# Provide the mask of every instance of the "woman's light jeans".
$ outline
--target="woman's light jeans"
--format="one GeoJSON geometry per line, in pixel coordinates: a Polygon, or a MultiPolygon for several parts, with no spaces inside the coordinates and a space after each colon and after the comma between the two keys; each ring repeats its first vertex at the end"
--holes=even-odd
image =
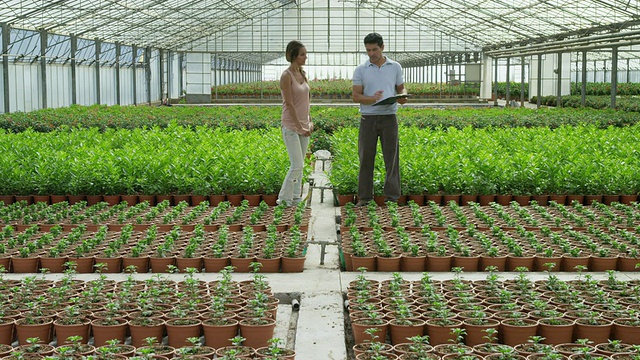
{"type": "Polygon", "coordinates": [[[289,206],[297,205],[302,199],[302,177],[305,157],[310,138],[306,136],[300,135],[288,128],[282,127],[282,135],[290,160],[290,168],[283,182],[278,198],[278,204],[285,204],[289,206]]]}

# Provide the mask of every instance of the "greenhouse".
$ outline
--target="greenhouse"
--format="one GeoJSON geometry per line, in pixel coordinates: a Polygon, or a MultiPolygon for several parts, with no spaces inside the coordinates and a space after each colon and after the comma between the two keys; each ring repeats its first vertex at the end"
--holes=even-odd
{"type": "Polygon", "coordinates": [[[48,0],[0,0],[0,45],[0,359],[130,359],[467,360],[640,360],[640,123],[640,1],[378,0],[48,0]]]}

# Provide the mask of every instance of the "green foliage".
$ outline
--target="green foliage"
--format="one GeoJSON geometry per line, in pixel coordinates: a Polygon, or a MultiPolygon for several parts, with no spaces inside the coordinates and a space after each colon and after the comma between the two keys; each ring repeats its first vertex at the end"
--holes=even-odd
{"type": "MultiPolygon", "coordinates": [[[[451,128],[444,130],[420,129],[413,127],[400,127],[400,165],[403,182],[403,193],[437,193],[454,194],[458,193],[541,194],[632,194],[640,192],[640,182],[634,175],[640,166],[640,160],[634,155],[639,133],[638,125],[622,128],[611,127],[601,130],[595,125],[576,126],[564,126],[554,129],[541,127],[533,128],[497,128],[475,129],[469,126],[463,129],[451,128]]],[[[344,194],[355,193],[357,189],[358,158],[356,142],[358,129],[346,128],[336,132],[331,139],[335,152],[329,179],[339,192],[344,194]]],[[[377,157],[374,182],[383,183],[384,162],[377,157]]]]}

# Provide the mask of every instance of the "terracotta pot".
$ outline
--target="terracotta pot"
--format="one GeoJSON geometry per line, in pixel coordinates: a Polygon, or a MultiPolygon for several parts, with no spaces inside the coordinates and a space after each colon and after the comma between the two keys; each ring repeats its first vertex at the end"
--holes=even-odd
{"type": "Polygon", "coordinates": [[[588,267],[590,271],[596,271],[603,272],[609,270],[617,270],[618,258],[617,256],[611,257],[601,257],[593,255],[588,258],[590,258],[588,267]]]}
{"type": "Polygon", "coordinates": [[[260,267],[260,272],[263,273],[278,273],[280,270],[281,262],[281,258],[279,257],[269,258],[269,259],[257,257],[255,261],[259,263],[263,266],[260,267]]]}
{"type": "Polygon", "coordinates": [[[204,256],[203,261],[205,272],[213,273],[214,272],[216,273],[220,271],[229,264],[229,259],[228,257],[218,258],[209,257],[205,257],[204,256]]]}
{"type": "Polygon", "coordinates": [[[613,338],[620,340],[624,343],[629,344],[635,345],[640,344],[640,324],[638,324],[637,319],[623,318],[613,320],[613,338]]]}
{"type": "Polygon", "coordinates": [[[458,267],[462,268],[466,272],[473,272],[478,271],[478,267],[480,258],[479,256],[465,256],[453,255],[451,267],[458,267]]]}
{"type": "Polygon", "coordinates": [[[545,338],[542,342],[546,344],[556,345],[562,343],[569,343],[573,341],[574,321],[566,319],[565,320],[559,319],[564,323],[558,323],[554,324],[553,320],[547,319],[540,319],[538,322],[538,335],[539,335],[545,338]]]}
{"type": "Polygon", "coordinates": [[[2,318],[0,321],[0,344],[12,345],[13,341],[14,332],[15,324],[15,319],[7,318],[2,318]]]}
{"type": "Polygon", "coordinates": [[[507,271],[514,271],[518,267],[524,267],[531,271],[533,270],[534,262],[534,256],[532,255],[515,256],[509,253],[506,260],[506,267],[507,271]]]}
{"type": "MultiPolygon", "coordinates": [[[[295,360],[296,353],[293,349],[280,348],[281,354],[277,355],[277,359],[288,360],[295,360]]],[[[257,359],[262,359],[266,358],[273,359],[273,355],[270,355],[270,347],[263,347],[256,349],[256,353],[257,359]]]]}
{"type": "Polygon", "coordinates": [[[401,267],[401,256],[384,257],[378,256],[376,258],[376,267],[377,271],[382,272],[396,272],[400,271],[401,267]]]}
{"type": "Polygon", "coordinates": [[[419,256],[415,257],[404,254],[401,257],[401,271],[406,272],[421,272],[425,271],[426,265],[426,256],[419,256]]]}
{"type": "Polygon", "coordinates": [[[239,326],[239,322],[234,319],[227,319],[227,324],[217,325],[212,319],[202,321],[203,334],[204,332],[205,345],[215,348],[220,348],[233,345],[230,340],[238,334],[239,326]]]}
{"type": "Polygon", "coordinates": [[[19,345],[23,345],[27,344],[27,339],[36,337],[40,338],[43,342],[48,344],[52,340],[53,326],[53,318],[42,318],[38,323],[34,324],[28,324],[24,319],[20,319],[16,320],[15,325],[16,335],[19,345]]]}
{"type": "Polygon", "coordinates": [[[102,201],[102,195],[85,195],[86,200],[87,202],[87,206],[91,206],[96,204],[102,201]]]}
{"type": "Polygon", "coordinates": [[[497,194],[495,197],[495,202],[503,206],[509,206],[511,201],[512,201],[512,195],[504,194],[497,194]]]}
{"type": "Polygon", "coordinates": [[[571,195],[567,195],[567,203],[568,205],[572,205],[573,201],[575,201],[579,203],[580,204],[584,204],[584,195],[580,195],[570,194],[571,195]]]}
{"type": "Polygon", "coordinates": [[[530,319],[507,319],[501,320],[500,331],[502,338],[502,342],[507,345],[513,346],[527,342],[531,336],[535,336],[537,333],[538,324],[536,320],[530,319]],[[522,325],[515,325],[516,320],[525,323],[522,325]]]}
{"type": "Polygon", "coordinates": [[[109,258],[103,257],[95,257],[95,264],[105,264],[105,266],[101,268],[101,273],[120,273],[122,270],[122,257],[121,256],[109,258]]]}
{"type": "Polygon", "coordinates": [[[145,201],[148,201],[150,206],[155,206],[157,203],[156,196],[154,195],[144,195],[138,194],[138,202],[141,203],[145,201]]]}
{"type": "Polygon", "coordinates": [[[474,323],[473,319],[467,319],[463,321],[463,327],[466,331],[465,344],[469,346],[473,346],[487,342],[485,338],[487,335],[486,330],[491,328],[492,329],[499,330],[500,321],[490,318],[485,318],[481,324],[474,323]]]}
{"type": "Polygon", "coordinates": [[[168,340],[168,345],[173,347],[178,348],[190,345],[190,343],[187,339],[191,337],[199,337],[201,332],[201,320],[194,320],[188,324],[184,324],[181,319],[168,319],[165,324],[168,340]]]}
{"type": "Polygon", "coordinates": [[[538,205],[545,206],[547,206],[549,201],[549,195],[531,195],[531,200],[535,200],[536,201],[538,205]]]}
{"type": "Polygon", "coordinates": [[[602,343],[607,343],[610,338],[613,328],[613,324],[610,320],[602,319],[600,320],[599,324],[589,324],[585,319],[579,318],[575,320],[574,333],[574,340],[577,339],[587,338],[595,344],[602,343]]]}
{"type": "Polygon", "coordinates": [[[478,195],[474,194],[473,195],[469,194],[463,194],[461,195],[460,196],[460,205],[463,206],[468,206],[470,202],[478,202],[478,195]]]}
{"type": "Polygon", "coordinates": [[[638,195],[636,194],[632,195],[622,194],[619,197],[619,199],[620,203],[624,204],[629,205],[633,202],[637,201],[638,197],[638,195]]]}
{"type": "Polygon", "coordinates": [[[603,195],[584,195],[584,204],[587,205],[591,205],[595,202],[602,203],[603,201],[603,195]]]}
{"type": "Polygon", "coordinates": [[[428,254],[426,259],[427,263],[426,267],[427,271],[434,272],[447,272],[451,270],[452,257],[451,255],[441,256],[434,255],[428,254]]]}
{"type": "Polygon", "coordinates": [[[458,319],[449,319],[449,324],[443,325],[439,319],[427,319],[425,329],[426,327],[426,333],[429,337],[429,342],[432,346],[436,346],[442,344],[447,344],[452,342],[456,340],[454,335],[450,331],[455,328],[459,328],[463,327],[462,321],[458,319]]]}
{"type": "Polygon", "coordinates": [[[79,258],[75,257],[70,257],[68,258],[68,262],[75,262],[76,266],[76,269],[77,273],[93,273],[94,271],[94,267],[93,267],[95,259],[93,256],[86,256],[88,257],[83,257],[79,258]]]}
{"type": "Polygon", "coordinates": [[[0,195],[0,202],[3,202],[5,206],[6,205],[9,205],[14,203],[15,201],[15,199],[13,195],[0,195]]]}
{"type": "Polygon", "coordinates": [[[59,203],[62,202],[67,201],[67,196],[65,195],[52,195],[50,196],[51,200],[51,204],[59,203]]]}
{"type": "Polygon", "coordinates": [[[618,266],[620,271],[637,271],[636,266],[636,265],[640,263],[640,259],[624,256],[620,256],[618,260],[618,266]]]}
{"type": "Polygon", "coordinates": [[[101,319],[96,319],[91,322],[91,326],[94,339],[94,346],[99,347],[105,345],[109,340],[116,339],[123,343],[124,343],[128,326],[126,319],[119,319],[117,320],[119,323],[115,325],[103,325],[101,319]]]}
{"type": "Polygon", "coordinates": [[[479,262],[478,270],[484,271],[490,266],[495,266],[497,269],[497,271],[505,271],[507,258],[506,256],[493,256],[481,255],[479,262]]]}
{"type": "Polygon", "coordinates": [[[425,198],[424,205],[428,205],[432,201],[437,205],[438,205],[442,204],[443,196],[444,195],[438,194],[427,194],[423,197],[425,198]]]}
{"type": "Polygon", "coordinates": [[[138,273],[147,273],[149,270],[149,256],[134,257],[130,257],[126,256],[127,257],[123,257],[122,262],[123,269],[127,269],[130,265],[136,267],[138,273]]]}
{"type": "Polygon", "coordinates": [[[562,271],[573,272],[577,271],[574,266],[582,265],[588,267],[589,263],[589,258],[588,256],[578,257],[574,257],[563,255],[562,264],[562,271]]]}
{"type": "Polygon", "coordinates": [[[34,203],[32,195],[15,195],[14,199],[15,201],[13,202],[16,202],[25,201],[27,205],[30,205],[34,203]]]}
{"type": "Polygon", "coordinates": [[[120,195],[103,195],[103,201],[108,203],[111,206],[116,205],[120,203],[120,195]]]}
{"type": "Polygon", "coordinates": [[[442,195],[443,204],[444,206],[448,206],[451,201],[452,201],[457,204],[461,203],[460,202],[460,194],[444,194],[446,195],[442,195]]]}
{"type": "Polygon", "coordinates": [[[151,272],[156,274],[165,273],[169,272],[169,265],[176,265],[176,257],[172,256],[162,258],[154,257],[149,258],[149,264],[151,268],[151,272]]]}
{"type": "Polygon", "coordinates": [[[157,339],[158,343],[162,343],[162,340],[164,336],[165,328],[165,321],[161,319],[153,319],[155,320],[150,320],[148,324],[144,325],[140,322],[135,320],[129,320],[128,325],[129,330],[131,337],[131,345],[137,348],[141,347],[146,344],[145,339],[149,337],[153,337],[157,339]]]}
{"type": "Polygon", "coordinates": [[[85,344],[89,341],[90,335],[90,320],[86,319],[83,323],[79,324],[66,325],[61,322],[59,318],[53,322],[53,326],[58,345],[67,344],[72,343],[66,339],[71,336],[82,336],[80,343],[85,344]]]}
{"type": "Polygon", "coordinates": [[[247,200],[249,202],[249,206],[258,206],[260,203],[261,199],[261,195],[259,194],[244,194],[243,196],[243,200],[247,200]]]}
{"type": "Polygon", "coordinates": [[[478,195],[478,202],[480,206],[488,206],[490,203],[495,201],[495,195],[484,195],[480,194],[482,195],[478,195]]]}
{"type": "Polygon", "coordinates": [[[369,323],[368,319],[364,318],[357,318],[352,320],[351,326],[354,338],[354,343],[356,344],[373,341],[370,335],[366,334],[365,331],[370,328],[374,328],[378,330],[375,334],[377,337],[377,339],[386,339],[389,328],[388,321],[383,319],[377,319],[381,322],[378,324],[373,324],[369,323]]]}
{"type": "Polygon", "coordinates": [[[38,203],[41,202],[46,204],[49,205],[51,204],[51,200],[50,195],[33,195],[33,201],[34,203],[38,203]]]}
{"type": "Polygon", "coordinates": [[[14,273],[36,273],[38,268],[39,261],[39,257],[30,257],[26,258],[16,257],[11,258],[11,264],[14,273]]]}
{"type": "Polygon", "coordinates": [[[230,260],[230,265],[235,267],[235,272],[242,273],[247,273],[252,272],[252,271],[249,266],[251,262],[252,262],[256,261],[254,257],[241,258],[232,256],[229,260],[230,260]]]}
{"type": "Polygon", "coordinates": [[[620,202],[620,195],[603,195],[602,199],[602,203],[603,203],[606,205],[610,205],[614,202],[620,202]]]}
{"type": "Polygon", "coordinates": [[[562,256],[552,257],[546,257],[540,254],[534,255],[534,271],[547,271],[550,269],[543,265],[547,263],[551,263],[555,266],[550,270],[553,272],[559,272],[562,267],[562,256]]]}
{"type": "Polygon", "coordinates": [[[414,201],[417,205],[422,206],[426,205],[425,204],[425,196],[421,194],[409,194],[411,195],[407,195],[407,201],[414,201]]]}
{"type": "Polygon", "coordinates": [[[389,321],[389,332],[392,346],[401,343],[406,342],[408,338],[415,336],[423,336],[425,332],[425,321],[418,319],[411,320],[411,324],[407,324],[399,323],[396,319],[389,321]]]}
{"type": "Polygon", "coordinates": [[[69,260],[65,257],[59,257],[55,258],[45,257],[40,257],[40,261],[39,266],[40,269],[44,268],[48,268],[50,273],[62,273],[65,269],[64,264],[69,260]]]}
{"type": "Polygon", "coordinates": [[[261,347],[268,346],[268,340],[273,337],[276,322],[274,319],[266,318],[261,318],[260,323],[255,324],[255,319],[243,319],[239,321],[240,334],[246,339],[242,345],[251,347],[255,349],[261,347]]]}
{"type": "Polygon", "coordinates": [[[181,272],[185,272],[187,268],[193,268],[197,270],[199,272],[201,272],[203,264],[203,260],[202,257],[195,257],[191,258],[177,257],[176,260],[176,266],[179,270],[181,272]]]}
{"type": "Polygon", "coordinates": [[[529,203],[531,199],[531,195],[513,195],[513,201],[517,202],[518,204],[522,206],[526,206],[530,204],[529,203]]]}
{"type": "Polygon", "coordinates": [[[282,256],[281,259],[281,269],[283,273],[303,272],[305,262],[307,257],[301,257],[291,258],[282,256]]]}
{"type": "Polygon", "coordinates": [[[254,359],[255,349],[248,346],[227,346],[222,348],[218,348],[216,351],[216,358],[221,358],[228,354],[231,349],[237,358],[242,359],[254,359]]]}
{"type": "Polygon", "coordinates": [[[354,271],[360,271],[358,270],[361,266],[365,268],[369,271],[376,271],[376,258],[372,256],[362,257],[358,257],[354,255],[351,255],[351,259],[352,265],[354,271]]]}

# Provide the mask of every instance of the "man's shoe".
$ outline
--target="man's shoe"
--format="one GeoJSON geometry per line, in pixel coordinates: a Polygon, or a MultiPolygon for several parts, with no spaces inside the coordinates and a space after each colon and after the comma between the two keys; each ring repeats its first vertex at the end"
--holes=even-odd
{"type": "Polygon", "coordinates": [[[368,204],[372,201],[368,200],[370,201],[363,200],[360,200],[355,206],[356,207],[364,207],[368,206],[368,204]]]}

